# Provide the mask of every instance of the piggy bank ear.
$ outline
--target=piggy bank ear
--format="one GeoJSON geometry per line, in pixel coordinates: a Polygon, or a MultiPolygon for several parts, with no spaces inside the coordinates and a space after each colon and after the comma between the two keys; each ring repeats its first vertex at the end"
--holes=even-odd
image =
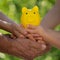
{"type": "Polygon", "coordinates": [[[22,8],[22,13],[26,12],[27,10],[27,8],[25,7],[22,8]]]}
{"type": "Polygon", "coordinates": [[[35,8],[34,6],[32,10],[34,11],[38,11],[38,6],[35,6],[35,8]]]}

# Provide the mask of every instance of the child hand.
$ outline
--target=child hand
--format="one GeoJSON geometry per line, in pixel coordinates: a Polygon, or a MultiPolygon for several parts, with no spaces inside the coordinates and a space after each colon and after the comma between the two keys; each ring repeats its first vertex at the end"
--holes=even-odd
{"type": "Polygon", "coordinates": [[[29,39],[40,42],[44,43],[43,39],[44,41],[42,34],[43,36],[43,29],[38,26],[38,27],[30,25],[29,25],[26,30],[27,30],[27,33],[31,36],[27,36],[29,37],[29,39]],[[40,34],[40,32],[41,32],[41,33],[40,34]]]}
{"type": "Polygon", "coordinates": [[[44,30],[41,26],[36,27],[36,26],[29,25],[27,28],[27,32],[32,36],[28,38],[32,40],[33,37],[34,41],[36,41],[41,44],[45,44],[45,45],[50,47],[46,49],[48,50],[46,51],[50,50],[51,47],[52,46],[45,41],[45,36],[47,36],[46,32],[44,30]]]}

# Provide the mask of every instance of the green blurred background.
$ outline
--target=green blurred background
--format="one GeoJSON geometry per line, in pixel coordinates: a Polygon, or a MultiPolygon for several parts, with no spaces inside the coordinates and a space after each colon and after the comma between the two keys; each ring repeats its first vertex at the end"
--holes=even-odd
{"type": "MultiPolygon", "coordinates": [[[[53,6],[55,4],[55,0],[0,0],[0,11],[1,11],[5,14],[10,18],[16,22],[16,23],[20,23],[20,21],[21,11],[22,7],[26,6],[28,8],[33,8],[36,4],[39,8],[41,17],[42,19],[46,14],[53,6]]],[[[35,58],[35,60],[60,60],[60,50],[56,49],[57,48],[52,47],[51,51],[47,53],[42,56],[35,58]]],[[[0,53],[0,60],[20,60],[22,59],[12,56],[6,54],[0,53]]],[[[60,26],[58,26],[57,25],[56,30],[60,30],[60,26]]],[[[0,30],[0,32],[7,33],[4,31],[0,30]]]]}

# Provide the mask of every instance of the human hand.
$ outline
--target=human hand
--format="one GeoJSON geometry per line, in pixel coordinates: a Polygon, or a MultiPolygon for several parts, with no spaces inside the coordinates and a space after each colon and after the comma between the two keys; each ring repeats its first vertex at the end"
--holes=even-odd
{"type": "Polygon", "coordinates": [[[26,36],[27,33],[25,29],[19,24],[13,23],[15,22],[11,23],[10,23],[6,21],[0,20],[0,29],[2,29],[12,33],[14,36],[15,34],[15,37],[22,37],[26,36]],[[20,35],[21,35],[22,36],[20,36],[20,35]]]}
{"type": "Polygon", "coordinates": [[[4,45],[2,44],[0,44],[0,51],[6,53],[7,53],[11,55],[23,58],[28,60],[32,60],[32,59],[45,53],[47,52],[45,51],[48,51],[50,47],[51,46],[43,44],[36,42],[31,41],[33,40],[26,39],[22,39],[18,38],[14,39],[9,36],[11,35],[1,35],[0,37],[1,41],[0,42],[4,43],[4,45]]]}
{"type": "Polygon", "coordinates": [[[44,37],[46,34],[44,30],[41,26],[36,26],[38,27],[30,25],[29,25],[26,30],[27,30],[28,34],[32,37],[28,37],[32,40],[35,39],[34,40],[38,39],[39,40],[44,40],[44,37]],[[32,38],[33,38],[33,39],[32,39],[32,38]]]}
{"type": "Polygon", "coordinates": [[[16,37],[25,38],[27,34],[27,32],[25,28],[20,24],[11,24],[12,26],[12,30],[11,31],[13,35],[13,38],[15,36],[16,37]]]}
{"type": "Polygon", "coordinates": [[[26,33],[25,29],[20,26],[20,24],[16,24],[14,21],[7,17],[4,13],[0,12],[0,29],[6,30],[7,31],[13,34],[14,35],[16,36],[14,37],[21,37],[19,35],[23,36],[24,35],[25,37],[26,33]]]}
{"type": "Polygon", "coordinates": [[[46,34],[45,30],[40,26],[36,27],[36,26],[29,25],[26,30],[27,30],[27,31],[30,36],[28,36],[28,38],[35,41],[39,43],[45,44],[50,47],[49,48],[49,49],[46,50],[47,53],[47,50],[50,50],[51,45],[45,40],[46,34]]]}

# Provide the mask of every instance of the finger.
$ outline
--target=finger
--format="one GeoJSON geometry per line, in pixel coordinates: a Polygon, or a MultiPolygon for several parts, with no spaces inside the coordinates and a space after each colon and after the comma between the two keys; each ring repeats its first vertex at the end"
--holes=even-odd
{"type": "Polygon", "coordinates": [[[38,33],[36,31],[28,29],[26,29],[27,32],[33,34],[38,33]]]}
{"type": "Polygon", "coordinates": [[[42,37],[40,36],[33,36],[36,42],[45,43],[42,37]]]}
{"type": "Polygon", "coordinates": [[[17,24],[12,24],[13,29],[15,26],[15,30],[19,32],[20,33],[25,34],[23,35],[27,34],[26,30],[25,30],[20,26],[17,24]]]}
{"type": "Polygon", "coordinates": [[[42,44],[42,50],[45,50],[46,49],[46,45],[44,44],[42,44]]]}
{"type": "Polygon", "coordinates": [[[11,33],[11,37],[12,39],[16,39],[16,36],[12,34],[11,33]]]}
{"type": "Polygon", "coordinates": [[[25,38],[25,36],[21,34],[20,33],[20,38],[25,38]]]}
{"type": "Polygon", "coordinates": [[[22,34],[27,35],[27,31],[26,30],[22,24],[20,24],[21,30],[22,28],[21,32],[22,34]]]}
{"type": "Polygon", "coordinates": [[[37,34],[32,34],[32,36],[37,37],[42,37],[40,35],[36,33],[37,34]]]}
{"type": "Polygon", "coordinates": [[[29,29],[35,29],[36,27],[37,26],[29,25],[26,27],[29,29]]]}
{"type": "Polygon", "coordinates": [[[41,40],[40,41],[44,38],[37,37],[33,37],[37,40],[41,40]]]}
{"type": "Polygon", "coordinates": [[[22,32],[27,33],[23,25],[21,24],[20,23],[21,34],[22,32]]]}
{"type": "Polygon", "coordinates": [[[23,24],[20,24],[20,27],[24,28],[23,24]]]}
{"type": "Polygon", "coordinates": [[[35,40],[31,34],[28,34],[27,37],[31,40],[35,41],[35,40]]]}
{"type": "Polygon", "coordinates": [[[41,42],[39,43],[43,42],[42,38],[38,37],[36,37],[38,38],[34,37],[36,42],[41,42]]]}
{"type": "Polygon", "coordinates": [[[36,41],[41,44],[45,44],[45,42],[40,40],[36,41]]]}
{"type": "Polygon", "coordinates": [[[22,38],[25,37],[20,33],[16,31],[13,32],[16,34],[13,34],[17,37],[22,38]]]}

